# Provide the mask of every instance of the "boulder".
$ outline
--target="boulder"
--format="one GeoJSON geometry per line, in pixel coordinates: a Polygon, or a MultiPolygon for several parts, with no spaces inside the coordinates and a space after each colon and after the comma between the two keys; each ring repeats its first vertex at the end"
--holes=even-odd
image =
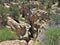
{"type": "Polygon", "coordinates": [[[28,37],[28,32],[27,32],[31,26],[27,23],[20,21],[19,22],[19,23],[15,21],[15,20],[10,17],[7,17],[8,20],[7,23],[12,29],[12,31],[16,32],[16,34],[20,37],[18,38],[28,37]]]}
{"type": "Polygon", "coordinates": [[[27,45],[27,42],[24,40],[8,40],[10,41],[6,41],[0,42],[0,45],[27,45]]]}
{"type": "Polygon", "coordinates": [[[23,35],[24,35],[26,30],[24,29],[26,28],[22,28],[19,24],[20,23],[18,23],[10,17],[7,17],[8,20],[7,23],[12,29],[12,31],[16,32],[16,33],[18,36],[23,35]],[[24,32],[24,33],[23,34],[23,32],[24,32]]]}
{"type": "Polygon", "coordinates": [[[20,45],[27,45],[27,42],[25,40],[21,40],[20,43],[20,45]]]}
{"type": "Polygon", "coordinates": [[[28,45],[35,45],[35,42],[32,38],[28,43],[28,45]]]}
{"type": "Polygon", "coordinates": [[[31,26],[27,23],[20,21],[18,22],[20,22],[19,25],[23,26],[21,27],[26,27],[26,31],[27,29],[28,31],[31,26]]]}

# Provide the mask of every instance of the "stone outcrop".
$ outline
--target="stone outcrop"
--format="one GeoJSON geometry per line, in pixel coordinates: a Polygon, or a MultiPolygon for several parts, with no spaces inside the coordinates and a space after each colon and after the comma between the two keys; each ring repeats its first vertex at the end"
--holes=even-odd
{"type": "Polygon", "coordinates": [[[28,45],[35,45],[35,42],[32,38],[28,43],[28,45]]]}
{"type": "Polygon", "coordinates": [[[0,45],[27,45],[27,42],[24,40],[8,40],[10,41],[6,41],[0,42],[0,45]]]}
{"type": "Polygon", "coordinates": [[[10,17],[7,17],[8,22],[7,20],[8,27],[9,25],[12,29],[12,31],[16,32],[16,33],[19,37],[20,39],[20,37],[23,38],[20,36],[24,36],[26,32],[27,29],[28,31],[31,26],[28,24],[21,21],[19,22],[21,23],[18,23],[10,17]]]}

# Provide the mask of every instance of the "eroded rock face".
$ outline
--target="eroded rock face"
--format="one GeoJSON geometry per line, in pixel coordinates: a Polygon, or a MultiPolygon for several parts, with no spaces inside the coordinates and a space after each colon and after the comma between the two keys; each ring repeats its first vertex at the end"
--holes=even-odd
{"type": "Polygon", "coordinates": [[[10,41],[6,41],[0,42],[0,45],[27,45],[27,42],[24,40],[8,40],[10,41]]]}

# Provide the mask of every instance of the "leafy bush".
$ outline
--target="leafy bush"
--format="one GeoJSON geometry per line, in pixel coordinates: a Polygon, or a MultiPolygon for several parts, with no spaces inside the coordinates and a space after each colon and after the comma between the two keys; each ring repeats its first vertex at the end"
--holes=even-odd
{"type": "Polygon", "coordinates": [[[47,40],[47,45],[59,45],[60,41],[60,28],[51,28],[46,32],[47,40]]]}
{"type": "Polygon", "coordinates": [[[18,39],[18,38],[15,32],[12,32],[11,29],[7,28],[3,28],[5,29],[1,29],[0,32],[0,41],[11,40],[18,39]]]}

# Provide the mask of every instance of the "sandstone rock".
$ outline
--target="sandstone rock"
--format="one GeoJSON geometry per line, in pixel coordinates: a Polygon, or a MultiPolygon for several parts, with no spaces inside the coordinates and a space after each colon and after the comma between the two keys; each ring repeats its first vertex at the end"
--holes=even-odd
{"type": "Polygon", "coordinates": [[[10,8],[10,4],[6,3],[4,3],[4,5],[6,8],[10,8]]]}
{"type": "Polygon", "coordinates": [[[28,43],[28,45],[35,45],[35,42],[32,38],[28,43]]]}
{"type": "Polygon", "coordinates": [[[22,21],[18,21],[20,22],[18,23],[10,17],[8,17],[8,24],[11,28],[12,26],[12,31],[16,32],[16,33],[19,38],[19,39],[23,40],[21,39],[29,41],[27,40],[31,39],[29,38],[30,32],[29,34],[29,29],[31,26],[29,24],[22,21]],[[27,38],[27,39],[26,40],[26,38],[27,38]]]}
{"type": "Polygon", "coordinates": [[[16,32],[16,33],[18,36],[23,35],[24,35],[26,30],[24,29],[26,28],[22,28],[19,24],[20,23],[18,23],[10,17],[7,17],[8,20],[7,23],[12,29],[12,31],[16,32]]]}
{"type": "Polygon", "coordinates": [[[52,5],[51,8],[52,9],[54,10],[57,9],[58,3],[56,3],[52,5]]]}
{"type": "Polygon", "coordinates": [[[18,23],[10,17],[7,17],[8,21],[9,22],[7,22],[9,26],[15,25],[17,28],[20,28],[20,25],[22,27],[26,27],[26,29],[29,29],[31,26],[27,23],[20,21],[19,22],[21,23],[18,23]]]}
{"type": "Polygon", "coordinates": [[[27,31],[31,26],[29,24],[21,21],[20,22],[19,26],[20,24],[22,27],[26,27],[27,31]]]}
{"type": "Polygon", "coordinates": [[[27,45],[27,42],[24,40],[9,40],[11,41],[6,41],[0,42],[0,45],[27,45]]]}
{"type": "Polygon", "coordinates": [[[21,40],[20,43],[20,45],[27,45],[27,42],[25,40],[21,40]]]}

